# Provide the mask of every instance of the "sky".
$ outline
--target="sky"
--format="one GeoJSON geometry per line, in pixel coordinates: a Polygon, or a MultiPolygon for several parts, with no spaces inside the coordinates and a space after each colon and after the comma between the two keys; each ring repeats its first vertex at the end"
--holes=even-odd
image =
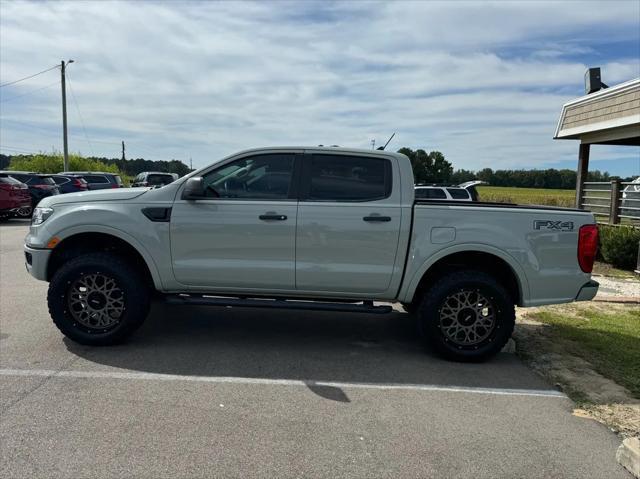
{"type": "MultiPolygon", "coordinates": [[[[640,1],[392,2],[106,2],[0,2],[0,85],[34,74],[69,58],[67,94],[70,151],[95,156],[120,157],[120,141],[125,140],[127,157],[160,160],[178,159],[199,168],[227,155],[246,148],[281,145],[336,145],[363,148],[382,145],[394,131],[396,135],[388,148],[396,150],[404,146],[442,151],[455,168],[576,168],[578,141],[552,139],[563,103],[584,94],[584,72],[588,67],[601,66],[603,81],[610,85],[640,77],[640,1]]],[[[62,150],[60,70],[56,69],[0,89],[0,153],[9,154],[62,150]]],[[[599,146],[592,150],[590,167],[623,176],[640,175],[640,148],[599,146]]]]}

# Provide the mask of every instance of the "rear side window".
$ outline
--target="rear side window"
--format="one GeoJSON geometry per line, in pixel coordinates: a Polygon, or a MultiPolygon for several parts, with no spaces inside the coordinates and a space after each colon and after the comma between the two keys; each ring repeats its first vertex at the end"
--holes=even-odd
{"type": "Polygon", "coordinates": [[[389,196],[391,191],[391,164],[387,159],[340,155],[312,155],[310,167],[310,182],[308,196],[308,200],[327,201],[371,201],[383,199],[389,196]]]}
{"type": "Polygon", "coordinates": [[[465,199],[465,200],[469,199],[469,195],[467,191],[463,189],[453,188],[448,188],[447,190],[453,199],[465,199]]]}
{"type": "Polygon", "coordinates": [[[85,175],[83,176],[86,181],[91,184],[105,183],[109,183],[109,182],[105,176],[99,175],[85,175]]]}
{"type": "Polygon", "coordinates": [[[447,199],[446,193],[440,188],[420,188],[415,190],[415,194],[416,198],[423,199],[447,199]]]}

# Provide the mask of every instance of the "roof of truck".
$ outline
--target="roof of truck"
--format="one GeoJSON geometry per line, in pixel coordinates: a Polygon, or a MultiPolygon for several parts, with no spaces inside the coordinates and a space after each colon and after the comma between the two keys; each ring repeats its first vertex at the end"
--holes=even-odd
{"type": "Polygon", "coordinates": [[[406,156],[400,153],[397,153],[391,150],[378,150],[354,148],[349,147],[329,146],[319,145],[317,146],[279,146],[255,148],[249,149],[234,153],[232,156],[254,152],[279,151],[298,151],[321,152],[326,153],[330,152],[343,153],[353,153],[362,155],[365,154],[371,156],[394,156],[406,158],[406,156]]]}

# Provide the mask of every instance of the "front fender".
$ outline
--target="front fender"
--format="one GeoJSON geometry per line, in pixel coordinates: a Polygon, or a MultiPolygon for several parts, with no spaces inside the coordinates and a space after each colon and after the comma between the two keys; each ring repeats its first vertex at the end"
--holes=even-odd
{"type": "MultiPolygon", "coordinates": [[[[455,253],[470,252],[479,252],[491,254],[505,261],[512,269],[518,281],[519,290],[521,295],[520,301],[526,302],[530,296],[529,285],[524,271],[522,267],[511,255],[500,249],[485,244],[475,243],[462,243],[443,248],[434,253],[426,260],[405,279],[399,294],[399,301],[407,303],[412,301],[421,279],[432,266],[440,260],[455,253]]],[[[411,258],[409,258],[409,265],[411,262],[411,258]]]]}
{"type": "Polygon", "coordinates": [[[65,239],[81,233],[104,233],[118,238],[128,243],[141,255],[147,266],[150,272],[156,289],[163,290],[162,280],[157,265],[152,256],[145,246],[133,236],[124,231],[114,227],[97,224],[88,224],[86,225],[70,227],[60,231],[56,235],[62,243],[65,239]]]}

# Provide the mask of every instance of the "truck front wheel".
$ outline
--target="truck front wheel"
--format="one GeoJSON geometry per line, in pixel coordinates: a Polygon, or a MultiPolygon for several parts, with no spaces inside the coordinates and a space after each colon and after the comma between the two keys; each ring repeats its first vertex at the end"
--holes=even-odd
{"type": "Polygon", "coordinates": [[[54,275],[49,285],[48,296],[49,311],[54,323],[64,335],[76,342],[87,345],[107,345],[119,343],[134,332],[143,322],[148,314],[150,293],[143,276],[120,256],[109,253],[91,253],[78,256],[65,263],[54,275]]]}
{"type": "Polygon", "coordinates": [[[504,346],[511,336],[515,322],[515,313],[513,300],[505,288],[493,276],[481,271],[455,271],[442,276],[426,291],[419,308],[419,319],[424,338],[435,351],[446,358],[459,361],[483,361],[497,354],[504,346]]]}

